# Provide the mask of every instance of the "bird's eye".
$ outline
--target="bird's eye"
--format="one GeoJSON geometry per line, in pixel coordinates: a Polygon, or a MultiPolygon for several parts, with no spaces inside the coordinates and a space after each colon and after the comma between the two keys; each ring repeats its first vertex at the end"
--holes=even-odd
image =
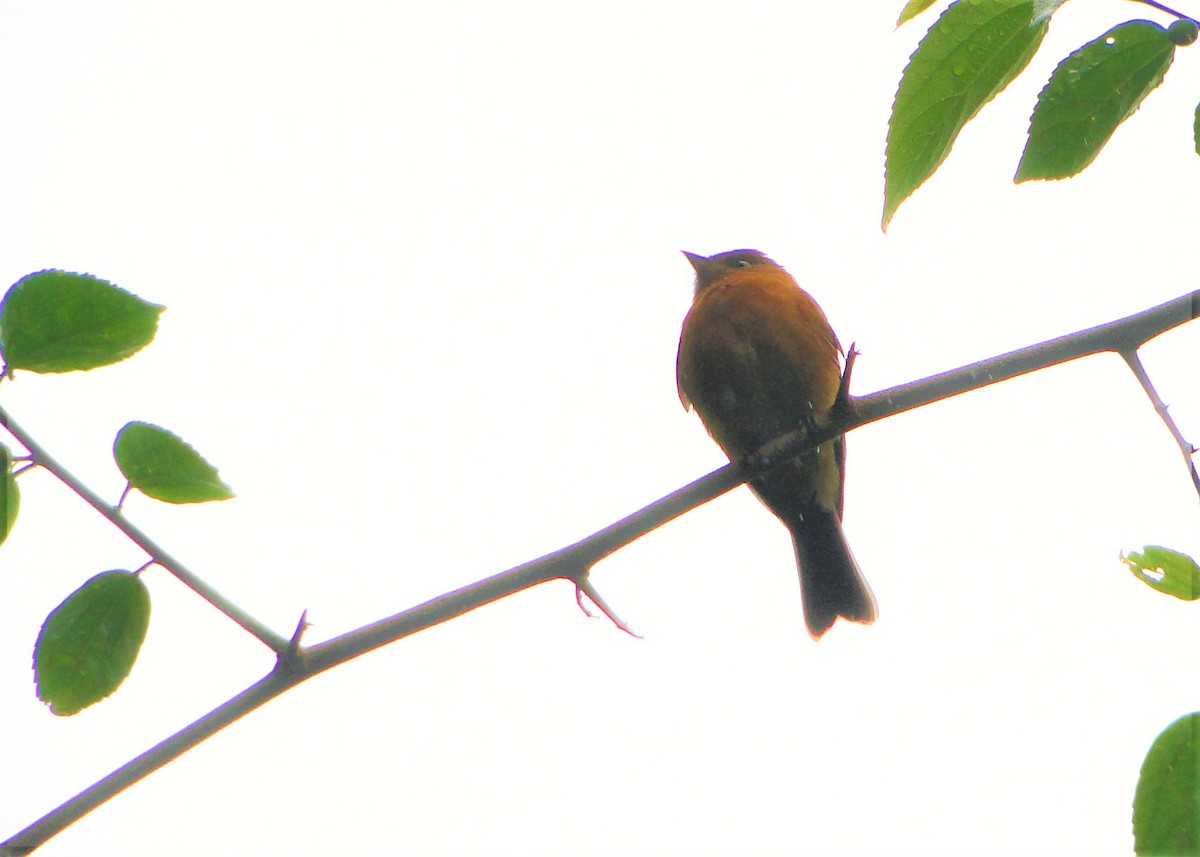
{"type": "Polygon", "coordinates": [[[736,259],[734,262],[734,266],[740,268],[747,268],[751,267],[751,262],[745,259],[736,259]]]}

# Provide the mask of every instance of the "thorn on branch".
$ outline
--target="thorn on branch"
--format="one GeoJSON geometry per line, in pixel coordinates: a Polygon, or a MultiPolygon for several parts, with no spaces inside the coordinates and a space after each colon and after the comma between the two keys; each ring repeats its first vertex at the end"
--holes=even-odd
{"type": "Polygon", "coordinates": [[[862,353],[856,349],[856,343],[851,343],[846,354],[844,368],[841,377],[838,390],[834,401],[833,412],[834,419],[851,419],[853,415],[853,407],[849,391],[850,381],[853,367],[857,357],[862,353]]]}
{"type": "Polygon", "coordinates": [[[293,667],[298,666],[301,656],[301,640],[305,632],[310,626],[307,617],[307,610],[303,610],[295,630],[286,648],[277,655],[276,671],[290,672],[293,667]]]}
{"type": "Polygon", "coordinates": [[[644,639],[641,635],[635,632],[622,620],[614,612],[594,588],[586,572],[580,579],[576,581],[576,601],[581,610],[590,618],[599,618],[586,607],[583,598],[585,594],[603,613],[617,628],[635,638],[644,639]]]}

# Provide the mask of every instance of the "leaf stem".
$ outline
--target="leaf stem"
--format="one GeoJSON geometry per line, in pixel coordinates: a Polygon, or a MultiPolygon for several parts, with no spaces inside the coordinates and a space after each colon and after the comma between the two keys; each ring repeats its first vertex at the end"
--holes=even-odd
{"type": "Polygon", "coordinates": [[[1187,15],[1179,12],[1153,0],[1133,0],[1133,2],[1137,2],[1151,7],[1182,20],[1196,20],[1187,15]]]}

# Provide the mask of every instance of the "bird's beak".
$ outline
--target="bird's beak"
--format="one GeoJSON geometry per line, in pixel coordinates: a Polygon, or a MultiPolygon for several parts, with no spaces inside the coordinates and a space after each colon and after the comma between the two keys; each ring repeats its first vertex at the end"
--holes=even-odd
{"type": "Polygon", "coordinates": [[[688,251],[682,251],[685,256],[696,272],[700,273],[701,269],[703,268],[704,264],[708,262],[708,258],[688,251]]]}

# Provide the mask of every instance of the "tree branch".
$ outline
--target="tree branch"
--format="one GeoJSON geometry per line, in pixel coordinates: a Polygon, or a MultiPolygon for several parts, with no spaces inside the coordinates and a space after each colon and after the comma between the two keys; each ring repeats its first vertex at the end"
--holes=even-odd
{"type": "Polygon", "coordinates": [[[101,780],[0,845],[0,857],[27,854],[88,812],[238,719],[297,684],[367,652],[536,585],[561,577],[582,586],[594,564],[650,531],[808,449],[851,429],[927,404],[1043,368],[1107,350],[1129,355],[1155,336],[1200,316],[1199,290],[1136,315],[853,400],[850,415],[811,432],[803,427],[771,442],[742,462],[727,465],[575,544],[431,600],[413,608],[306,649],[298,645],[306,620],[302,617],[292,644],[284,640],[274,670],[260,681],[101,780]]]}
{"type": "Polygon", "coordinates": [[[124,516],[119,509],[106,503],[97,493],[77,479],[4,410],[0,407],[0,423],[30,454],[34,463],[51,473],[122,532],[151,558],[153,562],[163,567],[213,606],[277,653],[287,649],[288,641],[236,605],[191,571],[124,516]]]}

